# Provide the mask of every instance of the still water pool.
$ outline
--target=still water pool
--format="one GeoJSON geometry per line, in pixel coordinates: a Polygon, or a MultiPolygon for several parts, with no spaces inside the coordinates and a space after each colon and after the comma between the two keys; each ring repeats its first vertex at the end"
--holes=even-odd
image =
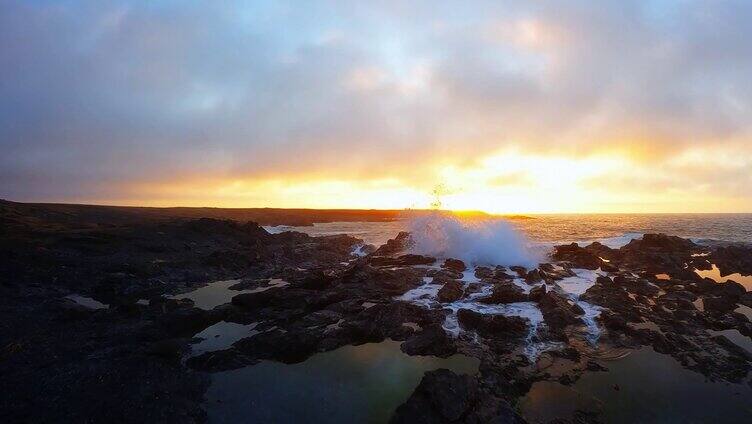
{"type": "Polygon", "coordinates": [[[406,400],[417,386],[426,371],[447,368],[459,374],[476,374],[479,364],[478,359],[457,355],[444,359],[426,356],[408,356],[400,351],[399,342],[389,340],[381,343],[347,346],[328,352],[318,354],[301,363],[289,365],[265,360],[253,366],[212,374],[212,382],[207,394],[206,408],[210,423],[237,422],[278,423],[310,422],[325,423],[386,423],[396,408],[406,400]]]}
{"type": "Polygon", "coordinates": [[[685,369],[670,356],[659,354],[649,347],[644,347],[620,359],[602,362],[609,370],[605,372],[587,373],[571,387],[552,382],[536,382],[527,395],[521,399],[520,408],[524,417],[531,423],[544,423],[556,418],[572,416],[575,410],[598,412],[602,414],[599,418],[606,423],[752,423],[752,389],[748,381],[742,384],[735,384],[707,381],[701,374],[685,369]]]}

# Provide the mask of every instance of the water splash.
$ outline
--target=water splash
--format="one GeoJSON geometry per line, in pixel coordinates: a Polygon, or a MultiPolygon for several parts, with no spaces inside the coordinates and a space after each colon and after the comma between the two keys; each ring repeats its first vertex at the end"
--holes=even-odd
{"type": "Polygon", "coordinates": [[[585,314],[581,317],[586,328],[586,333],[585,337],[591,345],[595,345],[600,337],[601,330],[595,319],[599,316],[603,308],[584,301],[580,300],[580,296],[595,284],[597,277],[606,274],[599,269],[594,271],[585,269],[571,269],[577,275],[560,280],[556,284],[568,297],[584,310],[585,314]]]}
{"type": "Polygon", "coordinates": [[[352,250],[351,253],[352,256],[363,257],[367,255],[368,254],[364,249],[366,248],[366,244],[362,243],[355,245],[352,250]]]}
{"type": "Polygon", "coordinates": [[[412,251],[419,254],[443,258],[457,258],[471,264],[502,265],[506,266],[515,265],[534,267],[540,262],[541,256],[533,250],[525,236],[503,219],[488,219],[462,220],[454,216],[443,213],[436,212],[415,217],[409,221],[408,228],[413,242],[412,251]]]}
{"type": "MultiPolygon", "coordinates": [[[[507,304],[489,304],[481,303],[480,299],[491,295],[493,288],[491,284],[481,284],[479,291],[470,294],[465,298],[452,302],[443,304],[437,300],[437,296],[442,284],[434,284],[432,277],[424,277],[424,284],[403,294],[396,299],[409,302],[428,309],[435,308],[446,309],[448,313],[442,326],[446,333],[454,337],[458,337],[464,332],[459,324],[457,314],[460,309],[468,309],[481,314],[494,315],[514,316],[524,318],[529,321],[528,333],[525,339],[523,352],[531,361],[535,361],[541,352],[558,347],[557,343],[538,340],[538,329],[545,324],[543,315],[535,302],[519,302],[507,304]]],[[[471,268],[463,273],[461,282],[465,287],[481,282],[475,276],[475,268],[471,268]]],[[[528,292],[530,287],[520,279],[518,284],[527,286],[528,292]]]]}

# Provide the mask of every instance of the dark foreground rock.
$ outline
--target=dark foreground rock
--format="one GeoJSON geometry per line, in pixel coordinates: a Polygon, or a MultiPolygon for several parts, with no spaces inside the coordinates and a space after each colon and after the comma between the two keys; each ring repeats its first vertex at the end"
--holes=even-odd
{"type": "Polygon", "coordinates": [[[427,372],[416,389],[406,403],[397,408],[390,422],[391,424],[414,423],[520,423],[525,422],[511,407],[508,403],[482,390],[475,378],[467,375],[458,375],[446,369],[427,372]]]}
{"type": "Polygon", "coordinates": [[[648,235],[617,250],[599,244],[558,246],[553,261],[529,270],[522,267],[477,267],[474,274],[481,281],[468,284],[460,281],[469,264],[448,259],[441,269],[424,267],[436,260],[408,253],[410,234],[403,233],[364,258],[350,254],[363,241],[347,236],[313,237],[293,232],[270,235],[256,223],[208,219],[134,219],[138,211],[115,211],[107,220],[75,215],[78,209],[18,210],[0,204],[0,413],[0,422],[203,422],[207,419],[201,404],[212,373],[252,365],[264,360],[296,364],[318,353],[348,345],[396,340],[405,354],[447,357],[459,353],[480,359],[478,374],[462,377],[445,370],[429,372],[409,399],[396,411],[392,422],[522,422],[510,406],[538,380],[572,384],[583,374],[604,369],[589,358],[593,348],[582,339],[584,310],[556,283],[579,272],[578,268],[599,269],[601,275],[579,299],[601,307],[599,346],[633,350],[646,345],[712,380],[739,383],[750,374],[751,355],[717,331],[736,330],[745,337],[752,337],[752,321],[735,311],[739,304],[752,305],[751,295],[739,283],[719,283],[697,276],[692,267],[710,268],[716,260],[725,273],[745,272],[749,264],[746,247],[707,248],[667,235],[648,235]],[[225,349],[196,354],[190,350],[196,334],[221,321],[252,326],[254,331],[225,349]],[[219,280],[232,280],[226,302],[212,308],[190,300],[171,298],[219,280]],[[545,320],[534,329],[527,319],[497,313],[523,300],[536,303],[545,320]],[[491,294],[473,308],[495,312],[485,314],[462,308],[454,315],[452,302],[477,299],[492,286],[491,294]],[[425,285],[439,294],[413,303],[403,300],[405,293],[425,285]],[[537,341],[551,349],[533,357],[524,349],[537,341]],[[86,305],[66,297],[75,294],[95,300],[86,305]],[[530,285],[529,295],[516,284],[523,280],[530,285]]]}
{"type": "Polygon", "coordinates": [[[499,315],[489,315],[483,314],[467,309],[461,309],[456,313],[460,324],[463,328],[476,331],[481,334],[491,338],[502,337],[523,337],[529,332],[529,320],[519,317],[499,315]]]}

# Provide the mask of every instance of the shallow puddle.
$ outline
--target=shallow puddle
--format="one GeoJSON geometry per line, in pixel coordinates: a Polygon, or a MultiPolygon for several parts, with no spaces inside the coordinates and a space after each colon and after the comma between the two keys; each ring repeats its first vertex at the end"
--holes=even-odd
{"type": "Polygon", "coordinates": [[[752,276],[745,276],[738,273],[731,274],[722,276],[720,271],[718,267],[714,264],[712,264],[712,270],[695,270],[695,273],[704,278],[710,278],[719,283],[725,282],[731,280],[736,282],[744,286],[747,291],[752,291],[752,276]]]}
{"type": "Polygon", "coordinates": [[[620,359],[602,362],[610,371],[587,373],[571,387],[552,382],[536,382],[527,395],[520,400],[521,413],[531,423],[547,422],[555,418],[570,417],[577,409],[602,413],[600,420],[610,423],[660,422],[702,422],[729,423],[752,422],[752,388],[746,384],[734,384],[706,381],[702,375],[682,368],[680,364],[669,356],[656,353],[652,348],[646,347],[620,359]]]}
{"type": "Polygon", "coordinates": [[[729,329],[727,330],[716,331],[714,330],[709,330],[709,333],[715,336],[722,335],[729,339],[732,342],[752,354],[752,339],[742,334],[736,329],[729,329]]]}
{"type": "Polygon", "coordinates": [[[259,323],[254,323],[246,325],[222,321],[211,326],[196,334],[194,337],[204,339],[192,346],[193,354],[198,355],[207,352],[221,350],[229,348],[232,344],[241,339],[254,335],[258,333],[255,328],[259,323]]]}
{"type": "Polygon", "coordinates": [[[292,422],[340,423],[386,423],[394,410],[410,396],[426,371],[447,368],[459,374],[475,374],[479,365],[478,359],[457,355],[446,359],[424,356],[408,356],[400,351],[399,342],[387,341],[381,343],[356,346],[346,346],[333,351],[318,354],[301,363],[289,365],[268,361],[236,370],[214,373],[206,397],[206,405],[209,421],[214,423],[235,422],[281,423],[292,422]]]}
{"type": "Polygon", "coordinates": [[[239,290],[229,289],[234,285],[240,283],[241,280],[226,280],[213,282],[190,292],[172,296],[173,299],[189,299],[193,300],[195,306],[202,309],[209,310],[217,306],[231,302],[232,298],[238,294],[259,292],[278,287],[283,287],[289,284],[282,279],[270,279],[266,286],[258,287],[253,289],[239,290]]]}
{"type": "Polygon", "coordinates": [[[745,305],[744,305],[739,304],[737,309],[734,310],[734,312],[742,314],[746,316],[748,320],[752,321],[752,308],[749,307],[745,305]]]}
{"type": "Polygon", "coordinates": [[[92,298],[84,296],[77,294],[66,295],[65,298],[72,300],[78,304],[87,308],[92,309],[105,309],[109,308],[109,305],[100,302],[92,298]]]}
{"type": "Polygon", "coordinates": [[[571,269],[576,275],[565,278],[556,282],[559,287],[568,294],[578,297],[585,293],[590,288],[594,285],[597,278],[605,273],[599,270],[575,269],[571,269]]]}
{"type": "Polygon", "coordinates": [[[692,302],[696,309],[702,312],[704,312],[704,300],[700,297],[699,297],[694,301],[692,302]]]}

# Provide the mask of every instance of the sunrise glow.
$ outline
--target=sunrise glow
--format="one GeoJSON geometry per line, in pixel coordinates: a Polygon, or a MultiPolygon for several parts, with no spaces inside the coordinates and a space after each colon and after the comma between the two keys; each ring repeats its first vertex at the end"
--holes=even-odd
{"type": "Polygon", "coordinates": [[[168,3],[146,7],[127,4],[54,5],[46,2],[10,2],[4,15],[2,38],[27,41],[2,43],[2,55],[15,59],[1,70],[6,107],[0,109],[3,150],[0,194],[14,200],[172,206],[352,208],[426,208],[432,204],[434,187],[443,187],[442,208],[500,213],[587,212],[740,212],[752,210],[752,106],[748,92],[752,68],[743,47],[752,34],[745,25],[735,31],[719,31],[739,12],[715,4],[704,9],[672,7],[669,1],[637,3],[610,2],[594,7],[543,2],[540,6],[480,4],[457,13],[453,8],[364,4],[332,7],[263,2],[177,6],[168,3]]]}

